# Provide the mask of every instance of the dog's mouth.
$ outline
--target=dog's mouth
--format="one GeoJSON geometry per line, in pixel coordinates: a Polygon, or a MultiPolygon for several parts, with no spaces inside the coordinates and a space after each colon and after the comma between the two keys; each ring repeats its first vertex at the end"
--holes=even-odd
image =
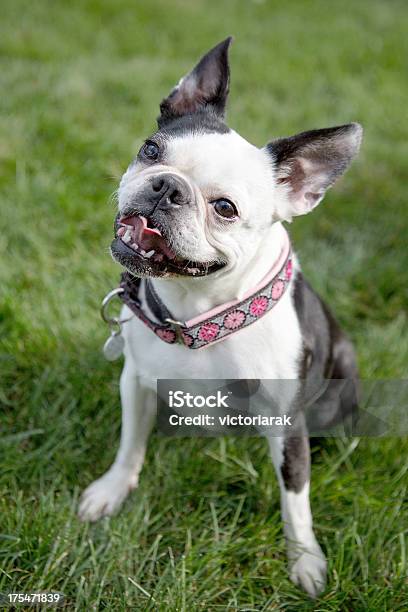
{"type": "Polygon", "coordinates": [[[205,276],[221,268],[224,264],[217,262],[197,262],[189,260],[178,255],[171,245],[163,229],[157,221],[137,214],[128,216],[116,217],[115,228],[116,237],[111,246],[113,256],[124,266],[136,274],[159,276],[177,275],[188,276],[205,276]]]}

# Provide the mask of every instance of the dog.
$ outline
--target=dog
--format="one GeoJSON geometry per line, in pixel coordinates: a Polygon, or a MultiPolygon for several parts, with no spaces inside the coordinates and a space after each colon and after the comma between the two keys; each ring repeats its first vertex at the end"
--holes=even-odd
{"type": "MultiPolygon", "coordinates": [[[[225,111],[230,81],[228,54],[231,36],[210,50],[161,103],[157,130],[146,140],[120,181],[112,256],[127,272],[129,283],[137,282],[137,295],[130,295],[122,310],[123,328],[125,362],[120,381],[122,428],[119,451],[111,468],[83,492],[78,515],[85,521],[116,513],[131,490],[137,487],[148,438],[156,419],[156,379],[265,379],[293,381],[296,388],[316,373],[325,378],[358,380],[354,348],[324,304],[303,277],[297,256],[287,248],[288,236],[283,223],[313,210],[359,151],[363,128],[357,123],[303,132],[294,136],[274,139],[262,148],[255,147],[225,124],[225,111]],[[220,304],[244,305],[248,312],[229,317],[226,325],[211,322],[190,336],[183,331],[182,322],[220,311],[220,304]],[[270,299],[246,302],[279,261],[280,285],[270,299]],[[222,327],[225,338],[215,338],[222,327]]],[[[280,486],[282,514],[291,580],[314,598],[325,588],[327,562],[314,534],[309,498],[310,476],[309,438],[305,422],[298,419],[296,435],[268,437],[270,452],[280,486]]],[[[357,400],[353,390],[336,402],[342,411],[351,409],[357,400]]],[[[325,397],[319,399],[319,410],[325,411],[325,397]]]]}

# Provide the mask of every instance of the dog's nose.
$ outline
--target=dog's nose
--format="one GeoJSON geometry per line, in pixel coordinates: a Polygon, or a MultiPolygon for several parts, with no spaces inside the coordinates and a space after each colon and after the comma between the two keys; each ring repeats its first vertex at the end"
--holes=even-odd
{"type": "Polygon", "coordinates": [[[160,174],[152,179],[151,184],[151,199],[155,204],[155,208],[159,208],[163,209],[171,207],[173,205],[181,205],[185,200],[185,189],[180,179],[170,174],[160,174]]]}

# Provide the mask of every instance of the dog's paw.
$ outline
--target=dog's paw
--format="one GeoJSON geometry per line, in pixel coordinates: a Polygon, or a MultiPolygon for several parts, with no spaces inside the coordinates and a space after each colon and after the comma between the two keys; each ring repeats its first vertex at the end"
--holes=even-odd
{"type": "Polygon", "coordinates": [[[137,486],[137,476],[122,468],[114,466],[100,478],[94,481],[91,485],[86,488],[81,497],[78,514],[80,519],[84,521],[95,521],[104,516],[111,516],[117,512],[129,493],[137,486]]]}
{"type": "Polygon", "coordinates": [[[301,551],[297,550],[297,556],[295,556],[293,551],[289,556],[293,558],[290,564],[290,577],[293,582],[305,590],[312,598],[316,598],[324,589],[326,585],[327,563],[324,555],[320,547],[317,543],[312,548],[304,549],[301,551]]]}

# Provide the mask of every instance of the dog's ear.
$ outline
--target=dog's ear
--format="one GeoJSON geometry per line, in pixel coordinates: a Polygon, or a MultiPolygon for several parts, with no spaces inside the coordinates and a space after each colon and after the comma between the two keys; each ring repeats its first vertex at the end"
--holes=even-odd
{"type": "Polygon", "coordinates": [[[282,218],[289,219],[293,216],[305,214],[317,206],[324,196],[325,192],[346,169],[358,152],[362,137],[362,128],[357,122],[345,125],[324,129],[310,131],[301,133],[292,137],[277,139],[266,145],[266,149],[272,158],[276,169],[276,177],[277,183],[285,186],[286,190],[289,210],[282,211],[282,218]]]}
{"type": "Polygon", "coordinates": [[[204,55],[192,71],[182,78],[167,98],[163,100],[160,106],[161,114],[158,118],[159,128],[168,121],[186,114],[193,113],[206,107],[210,107],[219,116],[223,118],[229,89],[229,73],[228,50],[233,38],[228,37],[204,55]]]}

